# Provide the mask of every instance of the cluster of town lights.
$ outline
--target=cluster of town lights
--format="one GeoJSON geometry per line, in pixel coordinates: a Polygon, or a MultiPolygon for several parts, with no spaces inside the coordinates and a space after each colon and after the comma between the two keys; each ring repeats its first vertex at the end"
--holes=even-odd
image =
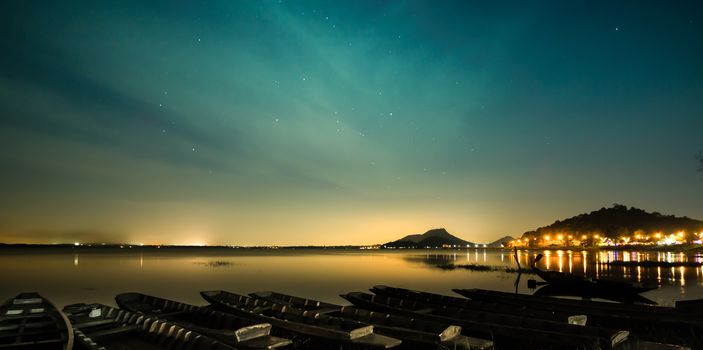
{"type": "Polygon", "coordinates": [[[698,232],[687,234],[684,230],[669,234],[658,232],[651,235],[638,233],[630,236],[622,236],[615,238],[608,237],[597,234],[587,235],[558,234],[554,235],[544,234],[541,238],[535,237],[527,237],[510,241],[510,246],[515,247],[546,246],[550,246],[554,245],[561,246],[607,246],[630,245],[673,245],[689,243],[698,244],[703,244],[703,232],[698,232]]]}

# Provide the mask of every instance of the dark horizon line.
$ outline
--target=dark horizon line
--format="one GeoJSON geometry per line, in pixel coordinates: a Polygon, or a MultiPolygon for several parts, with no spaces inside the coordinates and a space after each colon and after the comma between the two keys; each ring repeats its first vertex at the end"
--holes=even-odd
{"type": "MultiPolygon", "coordinates": [[[[102,249],[116,248],[123,249],[163,249],[178,249],[183,248],[214,249],[220,248],[233,249],[311,249],[320,248],[327,249],[359,249],[363,248],[374,249],[383,249],[384,244],[360,245],[289,245],[291,246],[267,245],[248,246],[240,245],[183,245],[173,244],[151,245],[103,243],[82,243],[78,245],[74,243],[0,243],[0,249],[5,248],[18,248],[22,247],[35,248],[60,248],[83,249],[95,248],[102,249]]],[[[433,247],[437,249],[443,247],[433,247]]],[[[422,250],[427,248],[418,248],[422,250]]],[[[481,247],[484,248],[492,248],[490,247],[481,247]]]]}

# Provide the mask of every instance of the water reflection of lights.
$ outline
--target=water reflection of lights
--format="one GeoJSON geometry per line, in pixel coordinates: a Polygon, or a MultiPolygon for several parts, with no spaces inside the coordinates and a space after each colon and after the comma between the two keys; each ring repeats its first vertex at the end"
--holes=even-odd
{"type": "MultiPolygon", "coordinates": [[[[699,254],[695,255],[680,254],[679,252],[640,252],[631,250],[625,251],[609,251],[549,250],[531,250],[523,249],[516,252],[507,251],[494,254],[486,250],[480,255],[468,253],[465,259],[482,264],[502,264],[514,266],[518,261],[522,267],[530,266],[538,254],[545,256],[538,265],[544,269],[563,272],[591,278],[617,279],[648,284],[673,285],[680,286],[685,285],[688,289],[693,285],[703,285],[703,266],[661,266],[662,267],[635,264],[635,262],[652,261],[670,262],[674,264],[681,263],[703,262],[703,255],[699,254]],[[617,261],[628,262],[626,266],[610,264],[617,261]]],[[[446,253],[444,258],[451,261],[453,253],[446,253]]],[[[463,259],[463,255],[457,252],[457,259],[463,259]]]]}
{"type": "Polygon", "coordinates": [[[74,263],[73,261],[74,266],[78,266],[79,262],[79,256],[78,254],[74,254],[74,263]]]}
{"type": "Polygon", "coordinates": [[[661,267],[657,267],[657,280],[659,285],[661,285],[661,267]]]}
{"type": "Polygon", "coordinates": [[[595,277],[598,278],[599,278],[600,274],[600,263],[598,262],[596,262],[595,267],[595,277]]]}
{"type": "Polygon", "coordinates": [[[548,270],[550,267],[550,258],[551,252],[547,250],[548,251],[544,251],[545,258],[546,264],[546,269],[548,270]]]}
{"type": "Polygon", "coordinates": [[[681,287],[683,287],[685,286],[685,282],[684,273],[685,268],[684,266],[680,266],[680,281],[681,287]]]}

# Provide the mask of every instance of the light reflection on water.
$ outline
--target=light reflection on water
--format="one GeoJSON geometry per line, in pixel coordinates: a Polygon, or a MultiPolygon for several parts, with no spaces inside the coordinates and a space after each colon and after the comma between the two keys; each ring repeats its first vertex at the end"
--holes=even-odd
{"type": "MultiPolygon", "coordinates": [[[[584,251],[560,250],[528,251],[518,251],[517,258],[522,266],[528,266],[540,252],[545,257],[536,265],[543,269],[552,269],[593,278],[622,279],[637,282],[656,282],[663,285],[685,285],[689,283],[703,285],[703,258],[700,253],[688,255],[683,253],[661,252],[601,251],[584,251]],[[699,264],[698,266],[673,266],[664,268],[652,266],[612,266],[608,263],[615,261],[636,262],[653,261],[676,264],[676,263],[699,264]]],[[[502,252],[501,262],[505,262],[505,255],[514,263],[515,259],[511,252],[502,252]]]]}
{"type": "MultiPolygon", "coordinates": [[[[114,251],[16,252],[0,254],[0,299],[5,300],[22,291],[38,291],[61,305],[79,302],[100,302],[114,305],[114,295],[121,292],[137,291],[202,305],[198,291],[211,289],[222,289],[244,294],[260,290],[273,290],[338,303],[346,303],[337,295],[351,291],[364,291],[378,283],[453,295],[451,288],[482,288],[514,292],[514,282],[517,274],[499,271],[444,270],[436,266],[469,264],[516,267],[516,256],[510,251],[471,248],[459,250],[419,250],[375,251],[310,249],[306,250],[199,250],[172,252],[164,251],[114,251]]],[[[659,283],[663,287],[642,295],[665,305],[671,305],[678,299],[703,298],[703,267],[680,266],[676,267],[612,266],[606,263],[613,261],[703,262],[701,255],[662,252],[553,250],[539,251],[517,251],[517,259],[522,267],[528,267],[538,253],[545,254],[538,267],[598,278],[623,279],[635,282],[659,283]]],[[[521,278],[520,293],[531,293],[524,282],[534,275],[521,278]]]]}

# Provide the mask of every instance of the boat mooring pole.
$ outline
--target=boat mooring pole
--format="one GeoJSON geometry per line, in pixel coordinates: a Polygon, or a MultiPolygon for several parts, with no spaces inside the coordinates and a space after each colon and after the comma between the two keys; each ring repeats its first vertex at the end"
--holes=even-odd
{"type": "Polygon", "coordinates": [[[520,262],[518,258],[517,247],[514,247],[514,254],[515,258],[518,268],[518,275],[515,282],[515,294],[518,294],[518,288],[520,280],[521,274],[521,269],[520,262]]]}

